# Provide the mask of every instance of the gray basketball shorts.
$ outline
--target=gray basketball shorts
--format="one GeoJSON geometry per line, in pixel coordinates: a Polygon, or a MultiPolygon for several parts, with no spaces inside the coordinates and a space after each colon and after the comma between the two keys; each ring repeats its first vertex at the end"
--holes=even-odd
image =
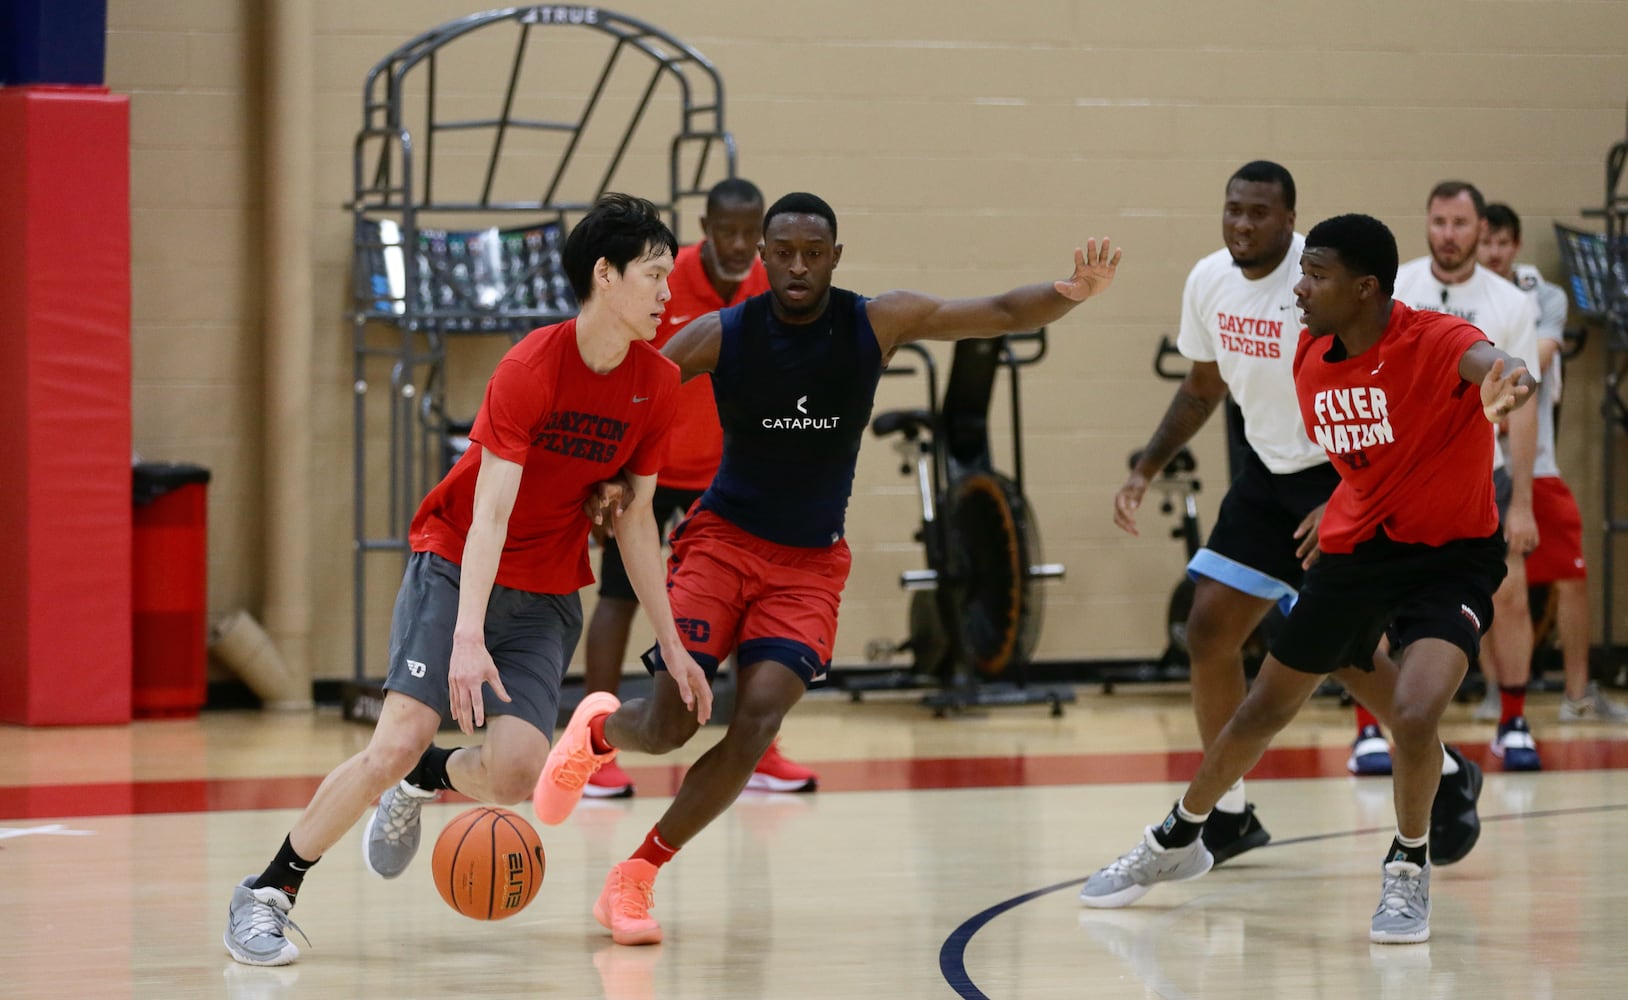
{"type": "MultiPolygon", "coordinates": [[[[577,593],[562,595],[540,594],[494,585],[485,620],[486,643],[511,702],[503,702],[487,687],[482,698],[486,714],[514,716],[528,722],[551,739],[557,719],[562,679],[580,638],[583,617],[577,593]]],[[[403,693],[438,711],[443,721],[450,719],[449,669],[459,595],[460,567],[435,553],[412,552],[394,606],[389,646],[389,668],[384,689],[403,693]]]]}

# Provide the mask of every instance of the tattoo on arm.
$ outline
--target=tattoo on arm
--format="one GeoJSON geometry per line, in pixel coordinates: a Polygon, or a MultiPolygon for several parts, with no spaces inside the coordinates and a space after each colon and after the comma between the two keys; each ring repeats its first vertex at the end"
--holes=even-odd
{"type": "Polygon", "coordinates": [[[1156,475],[1203,426],[1219,402],[1191,392],[1185,385],[1178,390],[1146,449],[1140,467],[1150,477],[1156,475]]]}

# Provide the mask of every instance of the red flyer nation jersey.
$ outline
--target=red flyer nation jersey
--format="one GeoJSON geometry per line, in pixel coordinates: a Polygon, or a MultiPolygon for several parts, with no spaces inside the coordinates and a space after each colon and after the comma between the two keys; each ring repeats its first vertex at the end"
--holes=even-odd
{"type": "Polygon", "coordinates": [[[1383,528],[1387,536],[1399,542],[1438,545],[1457,539],[1488,537],[1499,526],[1492,479],[1492,457],[1486,446],[1488,429],[1477,386],[1464,382],[1458,370],[1464,352],[1486,338],[1479,329],[1449,314],[1418,311],[1396,302],[1387,328],[1376,345],[1354,358],[1345,358],[1338,338],[1302,331],[1294,360],[1296,390],[1308,435],[1327,453],[1341,477],[1319,528],[1320,549],[1345,554],[1383,528]]]}

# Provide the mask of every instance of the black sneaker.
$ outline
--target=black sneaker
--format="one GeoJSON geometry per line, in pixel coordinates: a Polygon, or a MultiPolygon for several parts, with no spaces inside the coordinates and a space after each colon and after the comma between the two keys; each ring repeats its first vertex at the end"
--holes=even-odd
{"type": "Polygon", "coordinates": [[[1202,840],[1214,859],[1214,865],[1218,866],[1237,855],[1266,844],[1271,840],[1270,835],[1258,821],[1253,804],[1247,804],[1243,813],[1229,813],[1217,809],[1212,811],[1202,830],[1202,840]]]}
{"type": "Polygon", "coordinates": [[[1459,773],[1452,775],[1443,775],[1432,806],[1429,844],[1430,860],[1435,865],[1448,865],[1463,859],[1471,851],[1478,839],[1481,827],[1476,805],[1483,783],[1483,774],[1480,767],[1451,746],[1444,746],[1445,752],[1459,764],[1459,773]]]}

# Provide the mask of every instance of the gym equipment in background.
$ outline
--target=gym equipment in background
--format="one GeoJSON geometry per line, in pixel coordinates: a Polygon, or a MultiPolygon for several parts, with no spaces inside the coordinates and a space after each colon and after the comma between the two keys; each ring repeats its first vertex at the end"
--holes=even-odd
{"type": "MultiPolygon", "coordinates": [[[[905,641],[873,643],[869,652],[877,661],[908,651],[913,661],[910,671],[892,671],[878,678],[846,678],[843,685],[856,702],[868,691],[936,685],[921,701],[938,715],[979,706],[1049,704],[1054,717],[1076,696],[1068,686],[1030,684],[1027,677],[1044,614],[1039,581],[1063,577],[1063,565],[1041,563],[1038,526],[1024,490],[1019,369],[1040,361],[1047,349],[1045,328],[1033,332],[957,342],[942,401],[933,354],[918,343],[899,348],[915,354],[925,378],[927,407],[876,413],[870,429],[877,437],[895,437],[903,474],[915,476],[922,518],[913,538],[923,546],[926,568],[901,573],[901,585],[912,593],[905,641]],[[988,431],[990,403],[997,374],[1004,369],[1009,375],[1011,475],[995,470],[988,431]]],[[[915,368],[888,368],[889,376],[917,374],[915,368]]]]}

